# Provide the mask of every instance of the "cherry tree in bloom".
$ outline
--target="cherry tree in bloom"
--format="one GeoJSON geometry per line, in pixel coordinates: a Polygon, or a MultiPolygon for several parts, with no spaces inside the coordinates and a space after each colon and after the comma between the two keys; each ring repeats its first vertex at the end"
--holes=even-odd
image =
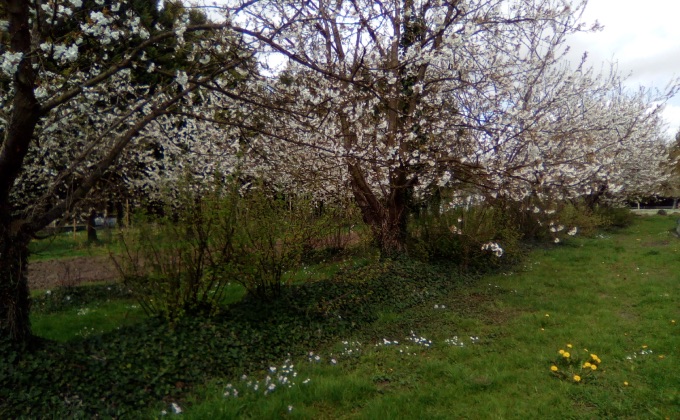
{"type": "MultiPolygon", "coordinates": [[[[659,110],[651,108],[652,99],[622,92],[616,71],[597,74],[586,66],[585,57],[576,70],[564,63],[566,36],[578,31],[599,29],[597,25],[587,27],[578,20],[586,1],[546,0],[394,0],[379,2],[364,0],[294,2],[285,0],[231,1],[224,9],[235,29],[257,48],[263,63],[271,53],[285,58],[281,68],[270,70],[271,78],[253,85],[249,105],[257,119],[251,125],[262,137],[263,146],[290,176],[332,178],[345,180],[384,254],[403,252],[409,207],[441,188],[452,190],[461,199],[502,197],[517,201],[552,195],[565,198],[591,193],[605,183],[611,191],[630,187],[621,160],[628,159],[630,171],[642,155],[653,153],[660,130],[659,110]],[[637,153],[641,144],[646,152],[637,153]]],[[[675,93],[675,85],[653,100],[663,101],[675,93]]]]}
{"type": "MultiPolygon", "coordinates": [[[[9,44],[4,46],[0,58],[0,127],[2,134],[0,141],[0,336],[25,343],[30,337],[28,289],[26,279],[28,243],[35,234],[50,223],[67,215],[111,172],[123,167],[124,161],[162,143],[149,144],[151,124],[160,124],[185,107],[192,107],[202,100],[202,92],[211,85],[229,86],[239,67],[247,68],[251,55],[244,47],[239,36],[225,29],[226,24],[192,23],[190,15],[175,7],[176,15],[168,14],[155,22],[138,14],[132,5],[124,1],[96,0],[85,5],[79,0],[36,2],[13,0],[5,2],[9,44]]],[[[175,126],[179,128],[181,118],[173,117],[175,126]]]]}

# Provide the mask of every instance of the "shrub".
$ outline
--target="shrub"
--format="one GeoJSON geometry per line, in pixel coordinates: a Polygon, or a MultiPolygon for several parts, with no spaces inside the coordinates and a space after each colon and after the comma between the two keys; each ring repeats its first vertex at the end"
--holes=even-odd
{"type": "Polygon", "coordinates": [[[112,257],[123,278],[124,284],[128,287],[147,313],[151,315],[160,315],[175,320],[185,312],[200,312],[215,313],[229,278],[224,267],[233,258],[232,242],[235,222],[235,208],[238,198],[235,181],[225,183],[217,180],[199,189],[192,187],[194,180],[188,179],[180,185],[173,200],[167,200],[163,210],[164,216],[153,218],[143,214],[136,216],[135,228],[122,231],[123,253],[112,257]]]}
{"type": "Polygon", "coordinates": [[[266,299],[280,295],[283,273],[299,265],[303,255],[323,235],[326,218],[315,215],[314,205],[304,198],[292,196],[286,199],[268,192],[261,186],[250,191],[247,195],[239,200],[236,210],[234,230],[234,239],[231,245],[233,249],[233,257],[228,267],[234,280],[243,285],[250,294],[261,299],[266,299]]]}
{"type": "Polygon", "coordinates": [[[610,221],[602,215],[591,210],[586,206],[582,204],[578,204],[568,203],[562,207],[558,213],[558,220],[564,225],[577,227],[579,235],[590,237],[596,234],[598,230],[609,225],[610,221]]]}
{"type": "Polygon", "coordinates": [[[409,253],[415,258],[431,261],[445,261],[457,264],[461,270],[480,270],[504,264],[515,263],[524,253],[520,240],[521,236],[514,225],[508,222],[507,214],[498,207],[481,206],[453,208],[442,211],[438,209],[422,213],[417,217],[412,218],[409,231],[412,235],[409,246],[409,253]]]}
{"type": "Polygon", "coordinates": [[[657,215],[666,216],[668,214],[665,209],[661,209],[657,211],[657,215]]]}
{"type": "Polygon", "coordinates": [[[595,212],[601,217],[607,221],[607,226],[615,228],[624,228],[630,226],[634,222],[635,216],[628,208],[618,207],[598,207],[595,212]]]}

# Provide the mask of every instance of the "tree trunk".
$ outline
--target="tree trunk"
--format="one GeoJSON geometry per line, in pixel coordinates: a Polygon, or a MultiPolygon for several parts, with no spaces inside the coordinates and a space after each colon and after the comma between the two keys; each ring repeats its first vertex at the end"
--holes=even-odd
{"type": "Polygon", "coordinates": [[[29,316],[30,300],[27,277],[28,257],[28,238],[20,233],[12,232],[17,229],[17,223],[11,223],[9,217],[2,217],[0,224],[0,338],[8,338],[15,343],[28,343],[31,337],[31,329],[29,316]]]}
{"type": "Polygon", "coordinates": [[[355,200],[362,213],[363,220],[371,229],[375,243],[380,248],[381,258],[393,258],[406,253],[406,248],[408,212],[408,200],[410,183],[405,182],[405,176],[403,172],[395,173],[394,186],[390,190],[389,196],[382,200],[377,199],[365,181],[359,169],[355,166],[350,166],[350,172],[352,176],[351,184],[355,200]]]}
{"type": "Polygon", "coordinates": [[[87,219],[87,227],[86,225],[87,233],[87,239],[88,243],[96,243],[98,240],[96,228],[96,223],[95,221],[97,216],[94,208],[90,213],[87,219]]]}

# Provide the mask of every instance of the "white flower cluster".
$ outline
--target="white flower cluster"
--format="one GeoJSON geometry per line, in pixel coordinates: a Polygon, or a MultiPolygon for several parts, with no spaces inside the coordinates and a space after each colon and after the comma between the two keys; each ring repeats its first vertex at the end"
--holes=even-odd
{"type": "Polygon", "coordinates": [[[503,250],[497,243],[493,242],[489,242],[482,245],[481,250],[487,250],[493,252],[497,257],[501,257],[502,256],[504,251],[503,250]]]}
{"type": "Polygon", "coordinates": [[[416,335],[412,330],[410,334],[410,336],[406,339],[413,342],[421,346],[428,347],[428,348],[432,346],[432,341],[424,337],[420,337],[416,335]]]}
{"type": "Polygon", "coordinates": [[[0,59],[0,68],[4,74],[11,77],[17,70],[23,56],[21,52],[17,53],[5,51],[0,59]]]}
{"type": "Polygon", "coordinates": [[[44,43],[40,44],[40,49],[45,52],[51,52],[53,59],[58,61],[62,63],[68,63],[73,62],[77,59],[79,55],[78,44],[82,42],[80,39],[75,43],[68,46],[57,44],[44,43]]]}

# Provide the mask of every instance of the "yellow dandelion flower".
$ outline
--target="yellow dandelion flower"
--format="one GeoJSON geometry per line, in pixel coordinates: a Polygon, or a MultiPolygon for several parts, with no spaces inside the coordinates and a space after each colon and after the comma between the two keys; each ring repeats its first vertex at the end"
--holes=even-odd
{"type": "Polygon", "coordinates": [[[590,354],[591,358],[591,359],[596,360],[598,359],[598,356],[595,354],[590,354]]]}
{"type": "Polygon", "coordinates": [[[569,352],[566,352],[562,353],[562,355],[564,358],[568,358],[570,357],[570,353],[569,352]]]}
{"type": "Polygon", "coordinates": [[[581,377],[579,375],[575,375],[574,374],[573,379],[575,382],[579,382],[581,381],[581,377]]]}
{"type": "Polygon", "coordinates": [[[642,345],[642,348],[645,349],[649,346],[646,345],[642,345]]]}
{"type": "Polygon", "coordinates": [[[658,355],[659,359],[664,359],[665,357],[665,355],[659,355],[659,357],[658,355]]]}
{"type": "Polygon", "coordinates": [[[567,347],[571,349],[572,348],[572,344],[567,344],[567,347]]]}
{"type": "Polygon", "coordinates": [[[624,386],[629,386],[629,383],[626,381],[624,381],[623,385],[624,383],[624,386]]]}
{"type": "Polygon", "coordinates": [[[550,315],[546,313],[545,316],[545,317],[549,317],[550,315]]]}
{"type": "Polygon", "coordinates": [[[566,352],[562,349],[560,349],[558,353],[561,355],[562,355],[566,352]]]}
{"type": "Polygon", "coordinates": [[[599,365],[601,363],[601,359],[597,358],[596,361],[599,365]]]}
{"type": "Polygon", "coordinates": [[[590,368],[592,366],[591,363],[587,362],[583,365],[583,368],[590,368]]]}
{"type": "Polygon", "coordinates": [[[595,371],[593,370],[597,370],[597,365],[592,365],[590,366],[591,370],[595,371]]]}
{"type": "Polygon", "coordinates": [[[671,323],[674,324],[677,322],[675,320],[671,320],[671,323]]]}
{"type": "Polygon", "coordinates": [[[557,372],[558,371],[558,367],[554,365],[552,366],[551,366],[550,370],[554,372],[557,372]]]}

